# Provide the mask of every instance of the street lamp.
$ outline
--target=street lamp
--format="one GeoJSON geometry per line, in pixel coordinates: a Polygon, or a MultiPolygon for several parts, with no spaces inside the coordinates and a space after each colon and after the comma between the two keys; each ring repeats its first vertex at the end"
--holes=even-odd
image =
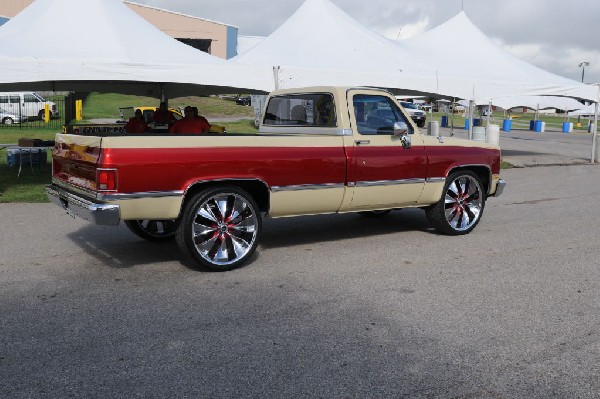
{"type": "Polygon", "coordinates": [[[579,68],[580,66],[582,69],[582,76],[581,81],[583,84],[584,80],[585,67],[590,65],[590,62],[584,61],[579,64],[579,68]]]}

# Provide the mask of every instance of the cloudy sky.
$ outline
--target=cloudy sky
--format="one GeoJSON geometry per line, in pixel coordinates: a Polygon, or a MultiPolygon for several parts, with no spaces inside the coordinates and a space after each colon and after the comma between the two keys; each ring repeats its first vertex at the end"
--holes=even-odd
{"type": "MultiPolygon", "coordinates": [[[[585,83],[600,83],[600,0],[370,0],[330,0],[337,6],[365,26],[389,38],[404,38],[421,33],[446,21],[464,9],[473,22],[487,35],[515,55],[547,70],[575,80],[581,81],[582,68],[578,65],[585,60],[591,63],[585,70],[585,83]]],[[[240,36],[267,36],[288,18],[302,4],[303,0],[132,0],[136,2],[238,26],[240,36]]],[[[469,46],[468,38],[456,37],[456,46],[469,46]]],[[[477,48],[472,55],[477,57],[477,48]]]]}

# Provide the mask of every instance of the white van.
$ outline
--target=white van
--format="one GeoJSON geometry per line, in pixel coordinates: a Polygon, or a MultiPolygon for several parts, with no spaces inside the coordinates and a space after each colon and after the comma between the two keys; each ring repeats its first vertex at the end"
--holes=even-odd
{"type": "Polygon", "coordinates": [[[48,104],[50,108],[51,117],[55,117],[58,116],[57,108],[55,102],[48,101],[39,95],[33,92],[0,92],[0,108],[1,108],[10,113],[31,119],[34,118],[38,118],[42,119],[44,117],[45,105],[48,104]]]}

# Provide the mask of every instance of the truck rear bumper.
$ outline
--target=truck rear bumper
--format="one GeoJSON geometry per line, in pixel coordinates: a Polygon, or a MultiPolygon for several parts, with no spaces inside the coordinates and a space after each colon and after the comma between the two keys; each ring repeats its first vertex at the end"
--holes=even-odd
{"type": "Polygon", "coordinates": [[[119,205],[111,204],[97,204],[83,198],[70,193],[62,189],[55,185],[48,185],[45,190],[50,201],[63,208],[69,214],[99,225],[111,225],[115,226],[119,224],[120,220],[120,209],[119,205]]]}

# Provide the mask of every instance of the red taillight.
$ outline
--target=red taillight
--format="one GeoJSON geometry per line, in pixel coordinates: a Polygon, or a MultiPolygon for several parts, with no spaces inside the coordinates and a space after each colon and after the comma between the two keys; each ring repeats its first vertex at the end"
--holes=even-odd
{"type": "Polygon", "coordinates": [[[117,191],[117,169],[97,169],[97,173],[96,186],[98,191],[117,191]]]}

